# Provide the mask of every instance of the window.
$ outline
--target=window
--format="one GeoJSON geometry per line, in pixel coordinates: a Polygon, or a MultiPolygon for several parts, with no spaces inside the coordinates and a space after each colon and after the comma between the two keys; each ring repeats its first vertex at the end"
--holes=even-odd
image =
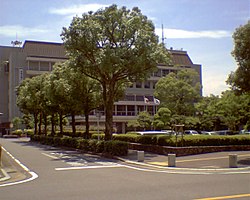
{"type": "Polygon", "coordinates": [[[162,71],[162,75],[165,76],[169,74],[169,69],[163,69],[162,71]]]}
{"type": "Polygon", "coordinates": [[[154,90],[157,82],[157,81],[153,81],[153,88],[154,90]]]}
{"type": "Polygon", "coordinates": [[[135,114],[135,106],[133,105],[128,105],[127,108],[127,115],[130,116],[134,116],[135,114]]]}
{"type": "Polygon", "coordinates": [[[50,67],[49,62],[40,62],[40,71],[49,71],[50,69],[50,67]]]}
{"type": "Polygon", "coordinates": [[[150,81],[145,81],[144,84],[144,88],[150,88],[150,81]]]}
{"type": "Polygon", "coordinates": [[[125,97],[125,101],[135,101],[135,96],[133,95],[126,95],[125,97]]]}
{"type": "Polygon", "coordinates": [[[117,105],[117,115],[121,115],[119,116],[123,115],[126,115],[126,106],[124,105],[117,105]]]}
{"type": "Polygon", "coordinates": [[[136,82],[136,88],[142,88],[142,83],[140,82],[136,82]]]}
{"type": "Polygon", "coordinates": [[[140,95],[136,96],[136,101],[144,101],[144,96],[138,96],[140,95]]]}

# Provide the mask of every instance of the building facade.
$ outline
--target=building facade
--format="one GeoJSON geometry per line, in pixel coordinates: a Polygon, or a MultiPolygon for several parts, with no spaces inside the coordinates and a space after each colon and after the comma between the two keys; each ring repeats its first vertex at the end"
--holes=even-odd
{"type": "MultiPolygon", "coordinates": [[[[67,60],[67,57],[62,43],[57,43],[33,41],[25,41],[22,47],[12,47],[0,46],[0,114],[1,112],[0,120],[1,128],[9,129],[11,126],[11,122],[14,117],[21,116],[21,114],[16,104],[16,87],[20,84],[23,79],[32,77],[53,70],[53,65],[57,62],[63,62],[67,60]]],[[[169,49],[169,50],[172,55],[172,65],[157,65],[158,71],[151,74],[150,78],[143,82],[136,82],[130,87],[126,89],[124,98],[114,104],[114,126],[118,132],[125,132],[127,121],[136,119],[139,112],[144,111],[148,111],[152,116],[156,113],[158,104],[159,104],[153,95],[156,83],[162,77],[172,72],[185,68],[190,68],[194,69],[198,72],[200,79],[200,83],[202,86],[202,78],[201,65],[192,62],[186,51],[169,49]]],[[[105,122],[105,116],[98,117],[96,112],[93,111],[89,122],[95,125],[97,121],[101,123],[105,122]]],[[[80,116],[77,119],[78,124],[84,123],[84,118],[80,116]]]]}

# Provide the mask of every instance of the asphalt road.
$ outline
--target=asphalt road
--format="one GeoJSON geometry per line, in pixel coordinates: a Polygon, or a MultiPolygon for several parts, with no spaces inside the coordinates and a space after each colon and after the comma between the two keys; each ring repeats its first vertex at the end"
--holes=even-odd
{"type": "Polygon", "coordinates": [[[20,177],[16,177],[12,182],[0,182],[0,199],[3,200],[97,200],[152,200],[181,199],[185,200],[194,199],[203,199],[211,197],[220,197],[220,199],[240,199],[238,200],[250,199],[250,173],[217,174],[179,173],[170,173],[166,170],[140,166],[129,165],[118,161],[101,158],[91,155],[84,155],[72,150],[66,150],[55,148],[49,148],[45,146],[31,144],[17,139],[0,139],[0,144],[12,155],[26,167],[29,172],[26,174],[26,178],[20,177]]]}

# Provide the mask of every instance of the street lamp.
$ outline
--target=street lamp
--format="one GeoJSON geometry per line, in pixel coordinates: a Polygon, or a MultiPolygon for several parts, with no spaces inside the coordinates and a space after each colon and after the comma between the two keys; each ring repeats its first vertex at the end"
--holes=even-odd
{"type": "MultiPolygon", "coordinates": [[[[0,120],[0,136],[2,136],[2,126],[1,117],[0,120]]],[[[0,112],[0,117],[4,114],[0,112]]]]}
{"type": "Polygon", "coordinates": [[[97,124],[98,137],[98,141],[100,140],[99,129],[99,125],[101,124],[99,124],[101,116],[101,114],[100,110],[96,110],[97,124]]]}

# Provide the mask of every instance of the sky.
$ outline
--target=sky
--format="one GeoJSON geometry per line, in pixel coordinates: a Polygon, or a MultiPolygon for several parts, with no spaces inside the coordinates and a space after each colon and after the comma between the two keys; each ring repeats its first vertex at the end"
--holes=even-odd
{"type": "Polygon", "coordinates": [[[95,11],[116,3],[119,7],[125,6],[129,9],[137,7],[155,24],[155,31],[161,42],[162,32],[162,24],[164,28],[164,42],[167,48],[180,49],[187,51],[193,63],[202,65],[202,72],[203,96],[215,95],[219,95],[230,87],[226,83],[227,78],[231,71],[237,70],[237,64],[231,54],[234,47],[234,42],[231,36],[239,26],[246,24],[250,17],[250,0],[153,0],[122,0],[118,1],[102,0],[4,0],[0,0],[0,46],[11,46],[11,41],[19,40],[23,42],[26,40],[30,40],[56,42],[62,42],[60,35],[62,31],[62,27],[68,27],[74,16],[79,16],[89,11],[95,11]]]}

